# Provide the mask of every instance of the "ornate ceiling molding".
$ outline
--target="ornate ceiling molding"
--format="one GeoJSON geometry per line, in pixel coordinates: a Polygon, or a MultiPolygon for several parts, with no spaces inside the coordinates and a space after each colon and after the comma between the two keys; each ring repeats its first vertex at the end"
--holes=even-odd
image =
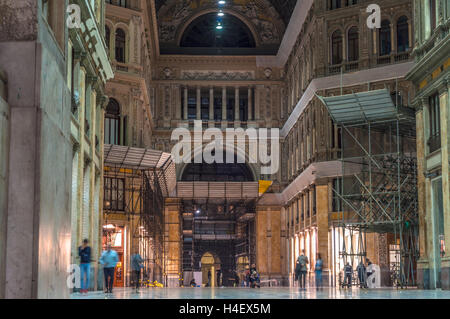
{"type": "MultiPolygon", "coordinates": [[[[284,22],[277,10],[268,0],[261,0],[259,1],[248,1],[246,4],[241,1],[238,3],[234,2],[227,5],[223,8],[228,12],[233,13],[242,20],[254,30],[258,37],[257,42],[263,45],[274,44],[280,44],[286,27],[284,22]]],[[[191,21],[193,16],[198,16],[202,11],[209,12],[212,10],[217,10],[217,3],[213,0],[166,0],[163,4],[159,4],[158,17],[159,32],[160,42],[174,45],[178,45],[177,41],[180,37],[181,30],[184,30],[187,24],[191,21]]]]}

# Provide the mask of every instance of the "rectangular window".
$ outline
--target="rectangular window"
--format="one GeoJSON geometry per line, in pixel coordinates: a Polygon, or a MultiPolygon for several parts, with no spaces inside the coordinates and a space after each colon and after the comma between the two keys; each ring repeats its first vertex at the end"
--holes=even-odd
{"type": "Polygon", "coordinates": [[[125,211],[125,193],[124,186],[125,182],[124,179],[114,178],[105,177],[104,182],[104,195],[105,209],[113,211],[125,211]]]}
{"type": "Polygon", "coordinates": [[[206,96],[206,92],[202,92],[201,103],[201,119],[204,120],[208,120],[209,118],[209,91],[208,93],[208,97],[206,96]]]}
{"type": "Polygon", "coordinates": [[[342,179],[338,178],[333,180],[333,185],[332,204],[332,211],[335,212],[339,212],[343,210],[342,207],[342,201],[338,195],[338,194],[342,194],[342,179]]]}
{"type": "Polygon", "coordinates": [[[112,118],[106,117],[105,120],[105,144],[120,145],[120,119],[118,118],[112,118]]]}
{"type": "Polygon", "coordinates": [[[316,187],[317,186],[313,185],[312,194],[312,208],[313,216],[317,215],[316,214],[316,203],[317,205],[316,196],[316,187]]]}
{"type": "Polygon", "coordinates": [[[429,152],[431,153],[441,148],[440,120],[440,108],[439,93],[429,97],[429,113],[430,117],[429,130],[429,141],[428,139],[429,152]]]}
{"type": "Polygon", "coordinates": [[[304,221],[304,195],[302,195],[301,198],[301,220],[304,221]]]}
{"type": "Polygon", "coordinates": [[[430,23],[431,31],[433,31],[436,27],[436,0],[429,0],[430,18],[430,23]]]}
{"type": "Polygon", "coordinates": [[[306,195],[306,210],[307,218],[311,217],[310,216],[310,192],[308,191],[306,195]]]}
{"type": "Polygon", "coordinates": [[[196,112],[197,106],[196,92],[193,90],[189,90],[188,93],[188,119],[191,120],[195,120],[197,115],[197,110],[196,112]]]}

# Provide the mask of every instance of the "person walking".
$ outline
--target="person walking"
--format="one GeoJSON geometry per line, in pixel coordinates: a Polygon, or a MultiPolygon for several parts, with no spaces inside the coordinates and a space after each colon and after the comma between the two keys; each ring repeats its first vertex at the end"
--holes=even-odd
{"type": "Polygon", "coordinates": [[[105,293],[112,293],[113,286],[114,280],[115,268],[117,264],[119,261],[117,252],[111,249],[111,245],[109,243],[107,246],[107,250],[102,253],[99,263],[103,265],[104,269],[105,287],[106,288],[105,293]]]}
{"type": "Polygon", "coordinates": [[[247,268],[245,272],[245,280],[244,278],[245,283],[245,287],[249,287],[250,285],[250,270],[247,268]]]}
{"type": "Polygon", "coordinates": [[[306,279],[307,269],[307,265],[309,262],[308,258],[309,257],[305,256],[305,252],[306,251],[302,250],[302,254],[297,258],[297,264],[299,271],[299,284],[301,289],[306,289],[306,279]]]}
{"type": "Polygon", "coordinates": [[[90,273],[91,253],[91,249],[89,245],[89,241],[88,239],[84,239],[82,245],[78,247],[78,253],[80,260],[81,283],[81,291],[80,289],[81,294],[87,294],[90,284],[90,273]]]}
{"type": "Polygon", "coordinates": [[[345,283],[349,289],[350,287],[351,289],[352,283],[353,267],[351,266],[349,262],[348,261],[344,269],[345,277],[345,283]]]}
{"type": "Polygon", "coordinates": [[[256,287],[260,288],[260,278],[259,273],[258,273],[256,268],[256,264],[252,264],[251,268],[250,269],[250,284],[251,288],[255,288],[256,287]]]}
{"type": "Polygon", "coordinates": [[[367,287],[366,280],[366,268],[362,260],[361,260],[357,267],[358,280],[359,282],[360,288],[365,288],[367,287]]]}
{"type": "Polygon", "coordinates": [[[134,276],[135,292],[137,293],[139,288],[139,284],[141,272],[141,270],[143,267],[143,260],[141,256],[136,249],[134,253],[131,258],[131,263],[133,275],[134,276]]]}
{"type": "Polygon", "coordinates": [[[316,284],[316,288],[318,288],[322,287],[322,277],[323,261],[320,254],[318,254],[315,266],[315,274],[316,284]]]}

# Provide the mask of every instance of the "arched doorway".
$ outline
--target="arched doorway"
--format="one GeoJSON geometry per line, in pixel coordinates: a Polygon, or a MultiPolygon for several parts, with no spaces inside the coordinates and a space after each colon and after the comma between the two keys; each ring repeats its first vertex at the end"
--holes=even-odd
{"type": "Polygon", "coordinates": [[[221,279],[219,275],[218,277],[218,272],[221,272],[221,262],[219,257],[214,255],[209,252],[207,252],[202,256],[201,261],[202,283],[203,286],[208,287],[212,287],[221,286],[221,279]]]}

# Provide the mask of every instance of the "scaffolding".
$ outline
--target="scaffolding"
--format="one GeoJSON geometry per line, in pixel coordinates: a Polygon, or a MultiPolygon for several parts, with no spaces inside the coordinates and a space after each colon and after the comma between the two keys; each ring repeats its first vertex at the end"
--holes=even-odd
{"type": "Polygon", "coordinates": [[[174,171],[174,164],[170,155],[159,151],[112,145],[105,145],[105,181],[109,180],[112,187],[105,185],[104,204],[104,223],[108,224],[108,220],[120,218],[128,222],[130,229],[131,242],[129,247],[134,250],[138,250],[143,260],[143,273],[142,284],[155,281],[163,282],[165,270],[164,219],[164,197],[168,196],[173,188],[175,180],[174,171]]]}
{"type": "Polygon", "coordinates": [[[232,286],[236,271],[244,271],[238,268],[238,262],[245,260],[246,264],[240,267],[248,266],[256,260],[256,238],[254,229],[255,205],[255,199],[184,199],[182,204],[183,220],[183,274],[201,271],[201,260],[204,254],[211,253],[220,259],[220,268],[222,275],[222,286],[232,286]]]}
{"type": "MultiPolygon", "coordinates": [[[[418,243],[417,165],[415,150],[415,116],[413,110],[407,107],[396,106],[389,91],[385,89],[332,97],[318,97],[328,108],[330,116],[340,129],[341,155],[342,173],[332,188],[340,213],[331,221],[335,280],[342,284],[343,280],[342,268],[348,261],[354,270],[357,264],[367,262],[367,234],[378,234],[380,239],[379,247],[385,245],[384,267],[389,269],[389,284],[401,288],[416,285],[416,262],[419,256],[418,243]]],[[[358,284],[357,275],[353,277],[353,284],[358,284]]]]}

